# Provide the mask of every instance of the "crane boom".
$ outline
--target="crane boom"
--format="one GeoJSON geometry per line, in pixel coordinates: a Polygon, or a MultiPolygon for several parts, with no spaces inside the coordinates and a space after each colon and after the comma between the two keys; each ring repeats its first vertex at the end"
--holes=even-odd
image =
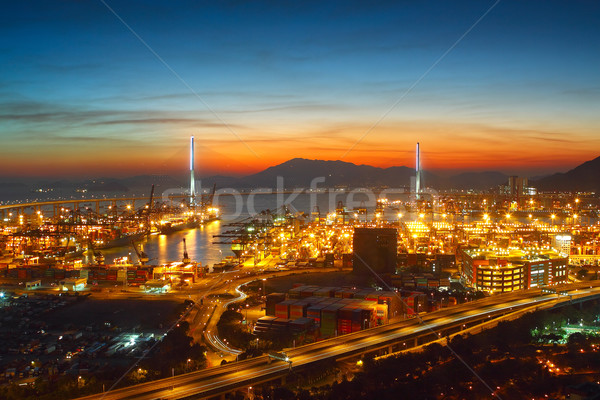
{"type": "Polygon", "coordinates": [[[185,263],[190,263],[191,261],[191,260],[188,255],[186,243],[186,239],[184,237],[183,240],[183,257],[182,262],[185,263]]]}
{"type": "Polygon", "coordinates": [[[216,183],[214,183],[213,186],[213,188],[208,201],[210,207],[211,206],[212,208],[215,193],[216,191],[216,183]]]}
{"type": "Polygon", "coordinates": [[[131,240],[131,243],[134,250],[138,258],[141,265],[145,265],[145,263],[149,261],[149,258],[147,254],[143,251],[139,251],[137,247],[137,246],[133,240],[131,240]]]}
{"type": "Polygon", "coordinates": [[[146,230],[147,234],[151,234],[151,216],[154,203],[154,196],[155,186],[156,185],[152,184],[148,207],[147,211],[146,226],[146,230]]]}

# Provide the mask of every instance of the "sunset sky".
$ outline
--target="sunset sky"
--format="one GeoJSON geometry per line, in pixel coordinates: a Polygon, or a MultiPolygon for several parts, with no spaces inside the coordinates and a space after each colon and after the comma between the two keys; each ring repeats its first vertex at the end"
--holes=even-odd
{"type": "Polygon", "coordinates": [[[196,135],[198,175],[251,173],[296,157],[346,161],[383,167],[414,164],[415,142],[421,142],[423,167],[430,170],[491,170],[532,175],[566,170],[600,155],[600,3],[596,1],[349,1],[329,2],[163,1],[21,1],[4,3],[0,19],[0,176],[83,177],[181,173],[187,169],[189,135],[196,135]]]}

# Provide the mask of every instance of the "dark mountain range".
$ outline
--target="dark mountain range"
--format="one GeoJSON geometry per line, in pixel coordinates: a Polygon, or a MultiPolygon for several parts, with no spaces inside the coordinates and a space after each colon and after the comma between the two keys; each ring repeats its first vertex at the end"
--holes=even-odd
{"type": "Polygon", "coordinates": [[[253,187],[276,187],[278,177],[283,177],[283,183],[285,187],[309,187],[314,178],[323,178],[318,181],[318,187],[346,186],[357,187],[390,185],[399,186],[409,185],[410,177],[415,172],[407,167],[392,167],[384,169],[366,165],[357,165],[349,162],[337,161],[310,160],[300,158],[296,158],[283,163],[266,169],[260,172],[240,179],[239,181],[242,186],[253,187]]]}
{"type": "Polygon", "coordinates": [[[571,170],[564,173],[558,173],[532,182],[532,185],[542,191],[589,191],[600,192],[600,157],[584,163],[571,170]]]}
{"type": "MultiPolygon", "coordinates": [[[[233,187],[246,188],[266,187],[273,188],[277,187],[277,178],[282,176],[284,188],[299,187],[309,188],[315,178],[321,178],[316,182],[318,187],[333,187],[337,186],[358,187],[409,187],[415,175],[414,169],[405,166],[382,168],[365,165],[357,165],[349,162],[337,161],[312,160],[299,158],[295,158],[252,175],[237,179],[231,178],[225,182],[233,187]]],[[[440,189],[488,189],[507,182],[507,176],[499,172],[465,173],[447,178],[443,178],[423,170],[422,177],[422,186],[440,189]]],[[[215,181],[219,187],[223,187],[224,177],[209,177],[201,180],[210,184],[215,181]]]]}
{"type": "Polygon", "coordinates": [[[439,179],[435,182],[432,182],[431,186],[440,189],[448,190],[449,189],[465,190],[472,189],[487,189],[506,184],[508,180],[508,176],[502,173],[495,171],[486,171],[484,172],[470,172],[458,174],[445,179],[439,179]]]}

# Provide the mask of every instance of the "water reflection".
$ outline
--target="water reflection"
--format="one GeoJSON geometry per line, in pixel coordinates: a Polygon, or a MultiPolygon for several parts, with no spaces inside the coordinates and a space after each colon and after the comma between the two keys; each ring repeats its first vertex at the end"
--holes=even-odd
{"type": "MultiPolygon", "coordinates": [[[[212,244],[214,235],[220,234],[222,223],[221,221],[214,221],[195,229],[190,229],[172,233],[168,235],[152,235],[140,244],[140,248],[148,255],[150,259],[149,264],[155,265],[175,261],[180,261],[183,257],[183,238],[186,238],[188,255],[192,260],[200,262],[204,265],[212,266],[215,263],[220,262],[223,257],[229,255],[233,255],[230,249],[229,245],[219,244],[212,244]]],[[[134,262],[138,261],[135,252],[132,247],[118,248],[103,250],[107,263],[112,263],[116,257],[130,256],[134,262]]]]}

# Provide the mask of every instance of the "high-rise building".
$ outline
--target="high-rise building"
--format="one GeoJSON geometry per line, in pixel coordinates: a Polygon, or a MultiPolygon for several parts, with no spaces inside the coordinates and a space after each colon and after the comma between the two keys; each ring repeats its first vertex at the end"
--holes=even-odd
{"type": "Polygon", "coordinates": [[[353,239],[353,272],[360,275],[387,274],[392,274],[396,272],[397,252],[397,230],[393,228],[355,228],[353,239]]]}
{"type": "Polygon", "coordinates": [[[510,176],[508,181],[508,185],[509,193],[512,197],[518,198],[521,196],[528,194],[528,180],[526,177],[510,176]]]}

